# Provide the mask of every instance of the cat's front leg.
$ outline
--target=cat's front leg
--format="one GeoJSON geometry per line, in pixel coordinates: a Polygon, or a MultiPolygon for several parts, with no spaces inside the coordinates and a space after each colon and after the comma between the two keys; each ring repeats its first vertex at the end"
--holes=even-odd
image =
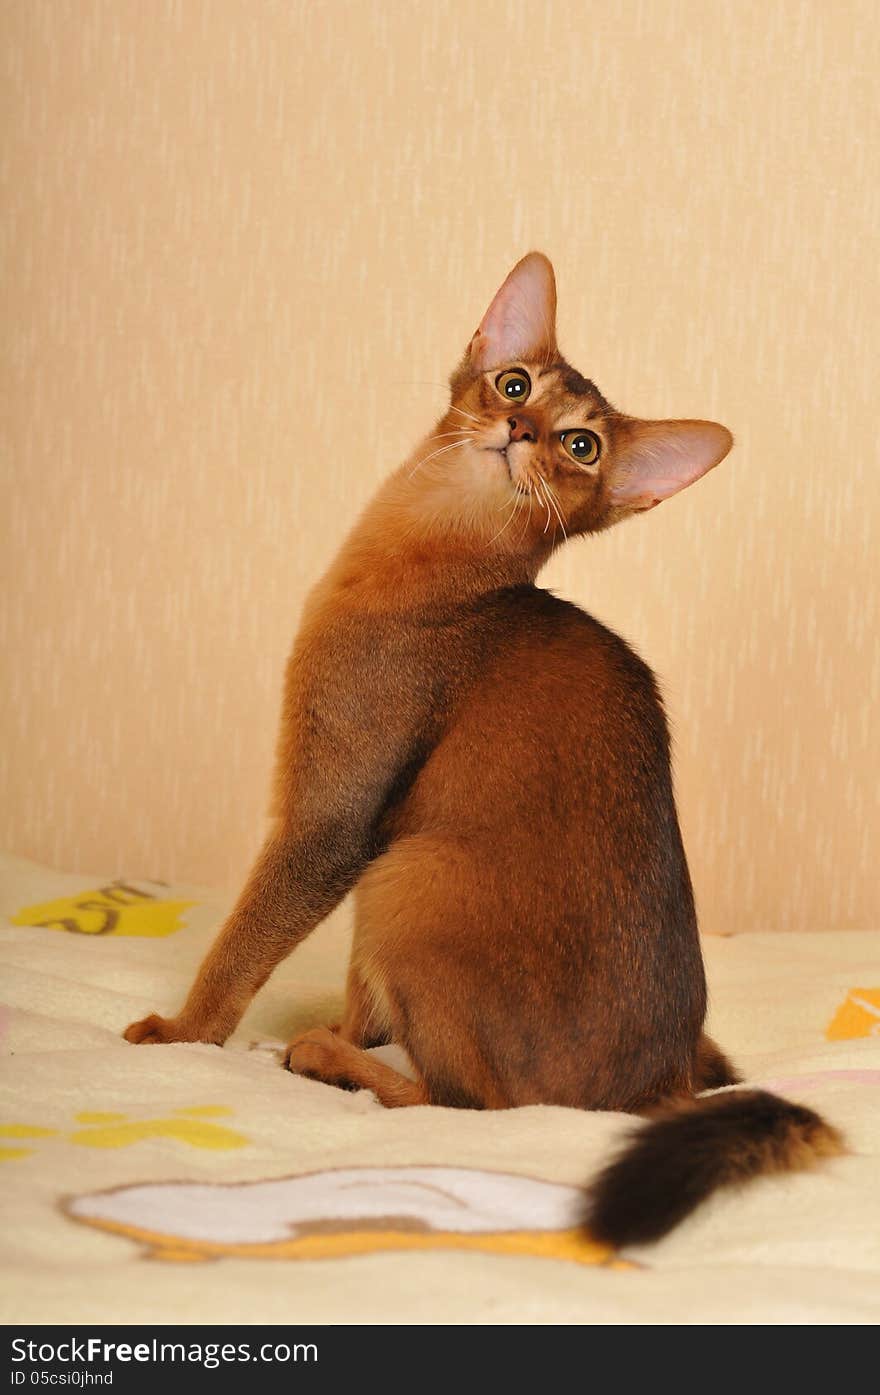
{"type": "Polygon", "coordinates": [[[124,1032],[124,1039],[134,1044],[150,1044],[167,1043],[188,1040],[196,1040],[199,1038],[189,1038],[181,1034],[185,1029],[181,1027],[179,1019],[166,1018],[154,1013],[129,1025],[124,1032]]]}
{"type": "Polygon", "coordinates": [[[195,1041],[221,1045],[234,1030],[253,997],[282,959],[339,903],[360,870],[364,859],[358,840],[331,839],[324,835],[289,840],[281,836],[271,839],[259,857],[239,901],[204,960],[184,1006],[176,1017],[168,1018],[153,1014],[131,1024],[124,1033],[125,1039],[137,1045],[195,1041]]]}
{"type": "Polygon", "coordinates": [[[275,968],[346,895],[377,851],[376,830],[404,773],[412,778],[416,753],[423,758],[433,687],[421,681],[418,655],[393,644],[383,629],[368,623],[354,628],[348,619],[339,629],[304,626],[288,667],[276,777],[275,831],[263,850],[234,909],[204,961],[181,1012],[175,1017],[148,1016],[128,1026],[125,1039],[137,1044],[177,1041],[222,1044],[234,1030],[251,1000],[275,968]]]}

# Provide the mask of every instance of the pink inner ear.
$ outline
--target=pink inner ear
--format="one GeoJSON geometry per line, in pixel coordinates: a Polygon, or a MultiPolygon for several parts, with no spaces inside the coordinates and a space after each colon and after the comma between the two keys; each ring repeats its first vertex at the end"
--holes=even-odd
{"type": "Polygon", "coordinates": [[[542,253],[531,252],[515,266],[495,296],[470,344],[470,357],[475,367],[483,372],[515,362],[546,358],[555,353],[556,288],[552,265],[542,253]]]}
{"type": "Polygon", "coordinates": [[[628,423],[610,486],[611,500],[616,503],[627,503],[637,508],[649,508],[691,484],[717,465],[728,453],[733,443],[732,434],[719,423],[703,421],[633,421],[628,423]]]}

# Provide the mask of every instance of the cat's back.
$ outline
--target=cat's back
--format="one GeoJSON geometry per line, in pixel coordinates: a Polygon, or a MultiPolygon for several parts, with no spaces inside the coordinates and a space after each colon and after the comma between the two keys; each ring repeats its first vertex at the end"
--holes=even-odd
{"type": "Polygon", "coordinates": [[[524,585],[505,589],[485,598],[477,610],[477,634],[482,661],[475,695],[499,684],[514,684],[508,689],[511,702],[542,702],[555,712],[570,710],[611,719],[631,712],[640,720],[659,721],[665,732],[662,704],[656,679],[650,667],[623,638],[580,607],[536,586],[524,585]]]}
{"type": "Polygon", "coordinates": [[[459,827],[484,827],[500,817],[508,838],[529,837],[538,826],[568,840],[577,828],[599,819],[609,833],[673,819],[668,730],[653,672],[623,639],[578,607],[536,587],[520,585],[482,598],[458,633],[462,649],[462,679],[448,690],[442,732],[411,790],[405,824],[409,828],[427,822],[459,827]]]}

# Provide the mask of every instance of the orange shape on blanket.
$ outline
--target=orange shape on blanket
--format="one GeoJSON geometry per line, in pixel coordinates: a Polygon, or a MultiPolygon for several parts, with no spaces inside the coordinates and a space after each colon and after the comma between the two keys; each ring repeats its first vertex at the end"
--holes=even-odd
{"type": "Polygon", "coordinates": [[[70,1135],[70,1142],[80,1145],[98,1148],[114,1148],[125,1147],[149,1139],[171,1139],[199,1149],[228,1150],[245,1146],[248,1141],[246,1137],[226,1127],[205,1121],[200,1115],[232,1112],[220,1106],[205,1106],[187,1110],[174,1111],[179,1115],[192,1115],[196,1117],[157,1118],[144,1120],[125,1120],[125,1116],[111,1116],[114,1121],[99,1125],[92,1125],[70,1135]]]}
{"type": "Polygon", "coordinates": [[[223,1259],[329,1260],[390,1252],[474,1252],[508,1258],[543,1258],[618,1269],[634,1267],[594,1239],[578,1223],[584,1199],[579,1187],[527,1176],[442,1165],[359,1166],[233,1183],[203,1182],[143,1183],[66,1199],[63,1210],[75,1220],[139,1243],[151,1258],[180,1264],[223,1259]]]}
{"type": "Polygon", "coordinates": [[[13,925],[45,928],[89,935],[107,935],[149,937],[166,937],[183,927],[182,913],[196,902],[188,900],[158,898],[152,891],[145,891],[122,881],[118,880],[101,888],[23,908],[10,920],[13,925]]]}
{"type": "Polygon", "coordinates": [[[308,1236],[261,1244],[224,1244],[165,1237],[135,1228],[104,1223],[104,1227],[145,1245],[149,1257],[168,1262],[198,1262],[226,1257],[265,1259],[317,1260],[354,1257],[382,1252],[470,1251],[499,1256],[547,1258],[625,1270],[637,1267],[630,1262],[618,1258],[610,1247],[595,1241],[579,1230],[490,1232],[478,1234],[464,1234],[457,1232],[409,1232],[377,1229],[308,1236]]]}
{"type": "Polygon", "coordinates": [[[829,1040],[844,1040],[869,1036],[880,1036],[880,988],[854,988],[850,989],[845,1000],[838,1009],[827,1029],[826,1035],[829,1040]]]}
{"type": "MultiPolygon", "coordinates": [[[[9,1124],[0,1124],[0,1139],[32,1139],[55,1136],[56,1130],[27,1124],[11,1123],[9,1124]]],[[[12,1161],[29,1155],[34,1151],[31,1147],[11,1146],[0,1146],[0,1161],[12,1161]]]]}
{"type": "MultiPolygon", "coordinates": [[[[86,1126],[67,1135],[67,1141],[79,1145],[105,1149],[125,1147],[150,1139],[169,1139],[203,1150],[230,1150],[245,1146],[250,1140],[232,1129],[210,1121],[215,1118],[229,1116],[234,1112],[229,1107],[220,1105],[197,1105],[174,1109],[173,1116],[136,1120],[121,1113],[109,1111],[80,1111],[74,1117],[77,1122],[86,1126]]],[[[58,1136],[58,1130],[30,1124],[9,1123],[0,1125],[0,1161],[14,1160],[33,1153],[33,1148],[19,1146],[19,1140],[31,1140],[58,1136]]]]}
{"type": "Polygon", "coordinates": [[[57,1131],[53,1129],[34,1125],[14,1123],[0,1124],[0,1137],[9,1138],[36,1138],[49,1137],[55,1135],[57,1131]]]}

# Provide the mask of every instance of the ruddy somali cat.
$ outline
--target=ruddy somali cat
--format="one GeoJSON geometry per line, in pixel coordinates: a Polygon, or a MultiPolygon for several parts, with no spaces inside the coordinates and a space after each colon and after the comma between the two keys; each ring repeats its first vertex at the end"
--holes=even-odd
{"type": "Polygon", "coordinates": [[[652,1115],[589,1192],[584,1218],[596,1237],[619,1244],[657,1239],[719,1185],[775,1170],[797,1169],[843,1147],[836,1132],[813,1112],[760,1091],[737,1091],[696,1099],[696,1093],[738,1080],[722,1053],[703,1033],[706,990],[691,887],[673,796],[666,721],[653,673],[621,639],[586,613],[534,585],[539,569],[567,536],[595,532],[678,493],[720,462],[733,444],[725,427],[706,421],[644,421],[623,415],[561,357],[555,340],[555,278],[547,258],[532,252],[515,267],[494,299],[451,379],[451,404],[434,432],[384,485],[311,595],[287,671],[270,838],[177,1018],[150,1016],[125,1032],[129,1042],[224,1041],[275,967],[354,887],[356,926],[342,1024],[305,1032],[288,1049],[289,1068],[327,1083],[371,1089],[383,1104],[497,1108],[542,1103],[652,1115]],[[362,1050],[393,1039],[415,1063],[415,1082],[362,1050]]]}

